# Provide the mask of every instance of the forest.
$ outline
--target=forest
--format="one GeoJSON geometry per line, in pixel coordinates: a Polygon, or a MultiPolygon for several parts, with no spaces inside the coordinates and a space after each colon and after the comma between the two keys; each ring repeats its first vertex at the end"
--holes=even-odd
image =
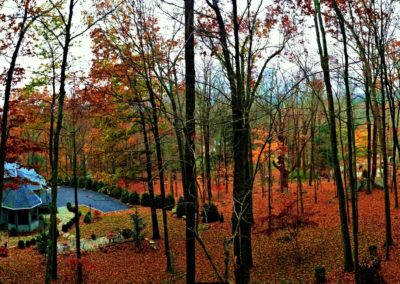
{"type": "Polygon", "coordinates": [[[400,2],[392,0],[0,0],[0,283],[400,283],[400,227],[398,158],[400,154],[399,130],[400,112],[400,2]]]}

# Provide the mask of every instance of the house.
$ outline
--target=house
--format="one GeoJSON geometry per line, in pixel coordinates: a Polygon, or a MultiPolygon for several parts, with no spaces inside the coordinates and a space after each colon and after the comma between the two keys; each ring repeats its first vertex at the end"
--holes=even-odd
{"type": "Polygon", "coordinates": [[[18,232],[29,232],[39,228],[39,206],[47,206],[50,200],[45,179],[41,176],[33,169],[28,169],[16,163],[5,163],[5,190],[3,191],[2,210],[2,220],[0,220],[0,224],[7,224],[8,230],[15,230],[18,232]]]}

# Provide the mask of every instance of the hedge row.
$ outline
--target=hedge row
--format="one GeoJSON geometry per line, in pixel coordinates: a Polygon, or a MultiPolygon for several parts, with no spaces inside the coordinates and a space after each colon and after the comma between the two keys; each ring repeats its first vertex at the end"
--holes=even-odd
{"type": "MultiPolygon", "coordinates": [[[[124,203],[134,205],[141,205],[147,207],[151,207],[150,194],[148,193],[144,193],[140,196],[137,192],[129,193],[127,190],[117,186],[108,185],[101,181],[94,181],[89,178],[80,177],[77,181],[79,188],[84,188],[105,194],[116,199],[120,199],[124,203]]],[[[175,205],[175,200],[172,194],[168,194],[165,199],[165,206],[167,210],[171,210],[175,205]]],[[[65,179],[59,178],[59,185],[69,186],[73,186],[73,182],[69,177],[65,177],[65,179]]],[[[154,195],[155,208],[162,209],[162,199],[160,195],[154,195]]]]}

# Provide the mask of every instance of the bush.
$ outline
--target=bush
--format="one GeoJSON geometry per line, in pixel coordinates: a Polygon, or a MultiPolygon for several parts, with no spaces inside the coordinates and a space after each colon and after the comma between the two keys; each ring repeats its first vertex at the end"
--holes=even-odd
{"type": "Polygon", "coordinates": [[[69,229],[70,228],[66,225],[68,224],[63,224],[62,227],[62,232],[67,233],[69,229]]]}
{"type": "Polygon", "coordinates": [[[87,178],[86,181],[86,189],[91,190],[93,189],[93,180],[91,178],[87,178]]]}
{"type": "Polygon", "coordinates": [[[202,222],[205,223],[210,223],[214,222],[221,221],[221,215],[219,214],[217,206],[211,202],[209,203],[204,204],[203,209],[201,213],[202,217],[202,222]]]}
{"type": "Polygon", "coordinates": [[[316,284],[325,283],[326,281],[326,271],[324,267],[321,267],[319,266],[314,269],[315,282],[316,284]]]}
{"type": "Polygon", "coordinates": [[[34,246],[36,245],[36,239],[34,238],[33,237],[30,241],[31,245],[34,246]]]}
{"type": "Polygon", "coordinates": [[[381,262],[378,256],[377,250],[377,246],[370,246],[369,249],[369,255],[361,260],[359,263],[359,277],[358,282],[362,284],[372,284],[385,283],[380,275],[379,271],[381,267],[381,262]]]}
{"type": "Polygon", "coordinates": [[[160,209],[164,208],[163,207],[163,204],[161,195],[155,195],[154,198],[154,202],[155,208],[160,209]]]}
{"type": "Polygon", "coordinates": [[[141,205],[145,207],[149,207],[151,206],[150,195],[149,193],[143,193],[141,199],[141,205]]]}
{"type": "Polygon", "coordinates": [[[31,246],[31,241],[30,240],[26,240],[25,243],[25,247],[27,247],[27,248],[31,246]]]}
{"type": "Polygon", "coordinates": [[[132,237],[135,244],[138,250],[142,249],[141,248],[141,244],[144,239],[145,234],[143,232],[145,225],[143,221],[143,217],[141,216],[136,207],[135,213],[131,215],[133,226],[132,237]]]}
{"type": "Polygon", "coordinates": [[[122,235],[124,239],[128,239],[128,238],[132,237],[133,233],[134,232],[130,229],[123,229],[122,231],[122,235]]]}
{"type": "Polygon", "coordinates": [[[19,240],[18,243],[18,248],[20,249],[24,249],[25,247],[25,242],[23,240],[19,240]]]}
{"type": "Polygon", "coordinates": [[[111,192],[115,190],[114,189],[116,188],[116,186],[106,185],[108,186],[103,187],[104,194],[110,195],[111,197],[111,192]]]}
{"type": "Polygon", "coordinates": [[[84,177],[79,177],[77,181],[79,189],[80,188],[85,188],[86,184],[86,178],[84,177]]]}
{"type": "Polygon", "coordinates": [[[139,205],[140,203],[140,197],[138,193],[136,192],[134,192],[130,194],[129,197],[129,204],[134,205],[139,205]]]}
{"type": "Polygon", "coordinates": [[[110,193],[108,194],[112,197],[116,199],[120,199],[122,194],[123,189],[119,187],[114,187],[110,193]]]}
{"type": "Polygon", "coordinates": [[[65,176],[64,181],[64,185],[67,186],[71,186],[72,184],[72,180],[67,176],[65,176]]]}
{"type": "Polygon", "coordinates": [[[99,189],[99,182],[98,181],[94,181],[92,187],[93,188],[90,190],[95,191],[97,192],[99,189]]]}
{"type": "Polygon", "coordinates": [[[42,254],[46,254],[47,252],[48,238],[48,234],[46,233],[42,233],[36,238],[37,244],[37,248],[39,253],[42,254]]]}
{"type": "Polygon", "coordinates": [[[121,202],[125,203],[129,203],[129,192],[126,190],[122,190],[121,197],[121,202]]]}
{"type": "Polygon", "coordinates": [[[166,210],[172,210],[175,205],[175,199],[173,195],[172,194],[168,194],[166,197],[165,201],[166,205],[164,206],[166,206],[166,210]]]}
{"type": "Polygon", "coordinates": [[[178,200],[176,214],[178,218],[182,218],[186,213],[186,205],[183,197],[180,197],[178,200]]]}
{"type": "Polygon", "coordinates": [[[98,189],[100,189],[104,187],[105,185],[106,184],[102,181],[99,181],[98,184],[98,189]]]}
{"type": "Polygon", "coordinates": [[[79,221],[80,216],[82,215],[81,211],[79,211],[78,214],[78,218],[76,218],[75,214],[67,223],[62,225],[62,231],[66,233],[67,231],[68,233],[68,230],[72,228],[72,227],[75,223],[75,222],[79,221]]]}
{"type": "Polygon", "coordinates": [[[98,192],[105,194],[108,194],[107,190],[108,192],[108,186],[104,186],[100,188],[99,188],[98,192]]]}
{"type": "Polygon", "coordinates": [[[84,223],[89,224],[87,223],[91,223],[91,213],[89,212],[87,212],[84,217],[84,220],[83,218],[84,223]]]}
{"type": "Polygon", "coordinates": [[[67,202],[66,204],[66,208],[69,209],[67,210],[73,213],[76,211],[74,211],[75,207],[72,206],[71,202],[67,202]]]}

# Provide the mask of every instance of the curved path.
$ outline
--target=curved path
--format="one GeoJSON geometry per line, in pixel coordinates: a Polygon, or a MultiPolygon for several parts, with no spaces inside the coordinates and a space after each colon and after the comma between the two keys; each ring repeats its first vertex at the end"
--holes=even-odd
{"type": "MultiPolygon", "coordinates": [[[[101,193],[83,189],[78,189],[78,199],[79,205],[83,205],[90,206],[99,210],[103,212],[111,212],[129,209],[129,207],[120,201],[110,197],[101,193]]],[[[72,206],[75,203],[74,198],[74,189],[71,187],[60,186],[58,190],[57,203],[57,207],[65,207],[67,202],[71,202],[72,206]]]]}

